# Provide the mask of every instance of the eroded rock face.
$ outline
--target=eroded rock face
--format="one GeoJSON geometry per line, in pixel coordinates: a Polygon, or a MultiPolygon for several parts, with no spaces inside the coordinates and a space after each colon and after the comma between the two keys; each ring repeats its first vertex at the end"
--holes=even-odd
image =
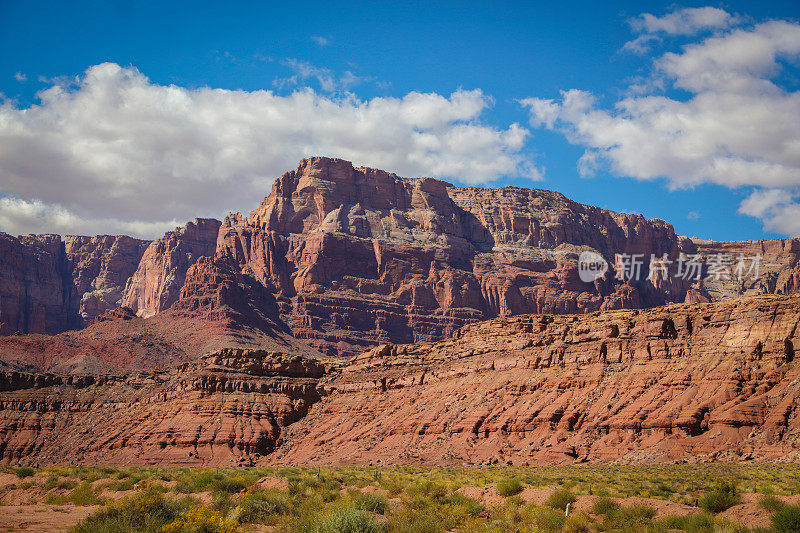
{"type": "Polygon", "coordinates": [[[55,335],[21,335],[0,337],[0,365],[18,370],[84,373],[88,372],[119,373],[131,371],[170,370],[180,363],[196,359],[199,354],[228,347],[265,348],[298,354],[318,355],[316,351],[292,337],[288,328],[280,321],[276,304],[272,295],[264,286],[222,261],[202,256],[186,273],[186,280],[179,299],[167,310],[146,319],[136,316],[131,308],[124,307],[106,312],[87,328],[65,332],[55,335]]]}
{"type": "Polygon", "coordinates": [[[498,318],[465,326],[447,340],[426,344],[378,346],[348,361],[290,355],[262,350],[220,350],[166,372],[120,376],[40,374],[0,371],[0,462],[20,464],[216,465],[249,464],[433,464],[437,465],[570,463],[587,461],[645,463],[683,461],[796,460],[800,455],[800,420],[796,407],[800,384],[800,367],[795,359],[800,319],[800,296],[758,296],[711,304],[677,304],[658,309],[607,311],[578,315],[526,315],[498,318]]]}
{"type": "Polygon", "coordinates": [[[326,370],[326,365],[314,359],[271,352],[227,349],[215,352],[171,372],[129,375],[125,377],[99,376],[60,376],[0,371],[0,463],[45,465],[54,463],[136,465],[214,465],[249,464],[270,454],[280,443],[282,429],[305,415],[309,407],[321,399],[316,383],[326,370]]]}
{"type": "Polygon", "coordinates": [[[536,312],[571,313],[615,308],[652,306],[683,299],[688,286],[682,280],[670,278],[623,285],[610,274],[590,284],[578,279],[577,256],[583,250],[595,250],[613,263],[614,253],[678,256],[682,245],[669,224],[637,215],[624,215],[578,204],[555,192],[511,187],[496,189],[459,188],[435,179],[405,179],[380,170],[353,167],[351,163],[338,159],[310,158],[276,180],[272,192],[247,219],[236,213],[227,217],[221,226],[216,255],[234,262],[276,293],[283,318],[297,337],[330,355],[350,355],[379,342],[417,342],[444,338],[464,324],[489,317],[536,312]]]}
{"type": "MultiPolygon", "coordinates": [[[[745,241],[723,242],[697,240],[693,242],[696,248],[696,253],[702,254],[708,263],[713,261],[718,254],[730,258],[735,264],[740,256],[747,258],[759,257],[757,272],[743,276],[741,280],[736,277],[715,279],[714,277],[699,284],[698,289],[704,293],[709,300],[718,301],[743,295],[768,294],[792,294],[800,292],[800,238],[760,241],[745,241]]],[[[753,265],[751,259],[744,261],[748,269],[753,265]]]]}
{"type": "Polygon", "coordinates": [[[0,335],[18,333],[56,333],[85,326],[101,314],[120,305],[126,281],[136,268],[148,242],[124,236],[103,236],[91,237],[69,236],[62,240],[58,235],[35,235],[15,237],[0,232],[0,335]]]}
{"type": "Polygon", "coordinates": [[[284,446],[272,457],[273,462],[340,464],[480,464],[493,463],[532,464],[583,461],[655,462],[698,460],[795,459],[800,448],[800,419],[796,410],[800,372],[794,359],[800,320],[800,296],[788,297],[754,297],[713,304],[673,305],[658,309],[593,313],[581,316],[529,315],[497,319],[464,326],[449,340],[423,345],[383,345],[363,354],[320,384],[326,398],[286,433],[284,446]]]}
{"type": "Polygon", "coordinates": [[[213,256],[220,222],[214,219],[197,219],[167,234],[163,237],[150,243],[135,271],[127,281],[121,305],[131,308],[138,316],[146,318],[169,308],[179,297],[186,278],[187,271],[199,258],[213,256]]]}
{"type": "Polygon", "coordinates": [[[88,325],[96,318],[106,312],[121,307],[124,289],[128,280],[138,267],[149,241],[123,236],[112,236],[102,235],[97,237],[71,236],[64,237],[64,247],[73,286],[71,300],[79,302],[77,311],[81,318],[82,325],[88,325]]]}

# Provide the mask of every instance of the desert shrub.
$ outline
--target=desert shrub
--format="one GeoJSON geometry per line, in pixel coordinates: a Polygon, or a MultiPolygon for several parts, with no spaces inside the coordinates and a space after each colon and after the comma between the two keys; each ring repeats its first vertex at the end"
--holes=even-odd
{"type": "Polygon", "coordinates": [[[633,504],[635,505],[621,507],[617,512],[613,514],[616,521],[622,526],[632,527],[639,525],[646,525],[652,521],[656,513],[654,508],[645,504],[633,504]]]}
{"type": "Polygon", "coordinates": [[[399,511],[391,514],[387,523],[388,531],[392,533],[443,533],[448,531],[448,525],[436,511],[435,509],[427,509],[420,511],[404,508],[399,511]]]}
{"type": "Polygon", "coordinates": [[[128,476],[126,479],[112,483],[108,486],[109,490],[116,491],[126,491],[135,489],[136,480],[128,476]]]}
{"type": "Polygon", "coordinates": [[[261,491],[245,495],[239,500],[238,505],[241,509],[241,516],[240,521],[245,522],[258,522],[263,521],[272,516],[287,514],[293,510],[293,503],[287,494],[276,491],[261,491]]]}
{"type": "Polygon", "coordinates": [[[766,510],[773,512],[780,510],[785,504],[781,500],[774,496],[768,495],[762,497],[759,501],[759,505],[766,510]]]}
{"type": "Polygon", "coordinates": [[[48,494],[45,498],[44,502],[48,504],[55,504],[59,505],[69,503],[79,506],[96,505],[103,503],[105,500],[98,495],[99,491],[93,488],[89,482],[85,481],[74,488],[68,495],[52,494],[48,494]]]}
{"type": "Polygon", "coordinates": [[[566,510],[567,505],[573,503],[576,499],[572,492],[568,490],[560,490],[551,494],[547,501],[547,506],[555,509],[566,510]]]}
{"type": "Polygon", "coordinates": [[[35,473],[35,469],[30,467],[20,467],[15,469],[15,472],[14,472],[19,479],[23,479],[27,477],[33,476],[35,473]]]}
{"type": "Polygon", "coordinates": [[[551,507],[538,507],[533,512],[533,521],[536,526],[537,530],[546,533],[553,533],[560,532],[565,522],[565,516],[563,511],[555,509],[551,507]]]}
{"type": "Polygon", "coordinates": [[[214,479],[210,484],[213,491],[231,494],[239,493],[246,488],[245,483],[238,479],[224,478],[214,479]]]}
{"type": "Polygon", "coordinates": [[[707,511],[715,514],[723,511],[739,503],[741,499],[734,484],[726,482],[722,482],[713,491],[706,494],[699,502],[700,507],[707,511]]]}
{"type": "Polygon", "coordinates": [[[584,513],[577,513],[566,518],[562,530],[563,533],[587,533],[591,531],[591,519],[584,513]]]}
{"type": "Polygon", "coordinates": [[[510,478],[499,481],[497,484],[497,488],[498,492],[501,496],[507,497],[512,496],[518,494],[522,491],[522,485],[520,481],[516,478],[510,478]]]}
{"type": "Polygon", "coordinates": [[[162,493],[147,489],[133,497],[127,497],[106,506],[87,518],[82,522],[72,529],[72,533],[116,533],[122,531],[136,533],[156,533],[179,516],[183,505],[165,500],[162,493]]]}
{"type": "Polygon", "coordinates": [[[475,500],[458,493],[454,493],[445,500],[445,504],[453,508],[458,508],[463,515],[466,516],[476,517],[481,515],[485,511],[485,507],[475,500]]]}
{"type": "Polygon", "coordinates": [[[780,533],[796,532],[800,531],[800,506],[794,505],[784,505],[770,517],[774,529],[780,533]]]}
{"type": "Polygon", "coordinates": [[[655,521],[651,526],[652,531],[660,531],[679,530],[694,533],[711,532],[714,528],[714,520],[712,516],[704,513],[696,513],[683,516],[665,516],[655,521]]]}
{"type": "Polygon", "coordinates": [[[379,494],[369,493],[363,493],[356,491],[349,494],[354,508],[361,510],[379,514],[385,514],[388,510],[388,503],[385,497],[379,494]]]}
{"type": "Polygon", "coordinates": [[[314,533],[378,533],[382,530],[381,526],[374,517],[362,510],[349,507],[335,509],[323,515],[316,528],[314,533]]]}
{"type": "Polygon", "coordinates": [[[183,514],[161,528],[160,533],[235,533],[238,529],[238,522],[232,518],[226,518],[225,515],[209,506],[191,507],[183,514]]]}
{"type": "Polygon", "coordinates": [[[596,515],[612,516],[620,509],[620,505],[615,501],[609,498],[605,497],[601,497],[596,500],[593,506],[593,513],[596,515]]]}
{"type": "Polygon", "coordinates": [[[44,489],[49,491],[55,488],[59,485],[59,480],[58,476],[50,476],[47,480],[43,486],[44,489]]]}
{"type": "Polygon", "coordinates": [[[432,500],[435,502],[441,502],[447,497],[447,488],[441,484],[431,481],[425,481],[425,482],[417,484],[409,488],[406,492],[409,497],[412,498],[419,496],[432,500]]]}

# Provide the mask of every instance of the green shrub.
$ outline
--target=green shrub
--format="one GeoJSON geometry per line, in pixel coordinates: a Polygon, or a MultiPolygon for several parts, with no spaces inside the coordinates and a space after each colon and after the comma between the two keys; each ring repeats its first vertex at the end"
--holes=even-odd
{"type": "Polygon", "coordinates": [[[780,510],[785,504],[781,500],[774,496],[768,495],[762,497],[759,501],[759,505],[763,508],[768,511],[773,512],[780,510]]]}
{"type": "Polygon", "coordinates": [[[388,503],[385,497],[379,494],[369,493],[362,493],[357,491],[350,493],[350,495],[354,508],[372,513],[385,514],[388,510],[388,503]]]}
{"type": "Polygon", "coordinates": [[[106,500],[98,495],[99,491],[93,488],[89,482],[85,481],[77,486],[67,495],[54,494],[52,493],[46,496],[44,502],[48,504],[62,505],[61,504],[71,503],[77,506],[97,505],[102,503],[106,500]]]}
{"type": "Polygon", "coordinates": [[[293,503],[287,494],[276,491],[260,491],[245,495],[240,499],[238,504],[242,509],[241,522],[257,522],[265,520],[271,516],[289,514],[293,509],[293,503]]]}
{"type": "Polygon", "coordinates": [[[15,473],[18,478],[21,479],[35,475],[35,469],[28,467],[20,467],[15,469],[15,473]]]}
{"type": "Polygon", "coordinates": [[[316,528],[315,533],[380,533],[382,530],[381,525],[371,516],[363,510],[352,508],[340,508],[327,513],[323,515],[316,528]]]}
{"type": "Polygon", "coordinates": [[[167,524],[176,519],[179,515],[183,506],[178,503],[165,500],[162,493],[148,488],[133,497],[126,497],[103,508],[89,517],[72,529],[72,533],[115,533],[120,532],[145,533],[157,533],[167,524]]]}
{"type": "Polygon", "coordinates": [[[427,509],[418,511],[405,508],[397,512],[391,514],[387,524],[389,532],[396,533],[443,533],[449,530],[448,525],[440,514],[434,509],[427,509]]]}
{"type": "Polygon", "coordinates": [[[591,531],[591,521],[586,513],[578,513],[576,514],[571,514],[565,521],[562,530],[563,533],[587,533],[591,531]]]}
{"type": "Polygon", "coordinates": [[[696,513],[683,516],[666,516],[656,520],[651,526],[651,530],[656,531],[680,530],[691,533],[712,532],[714,529],[714,520],[712,516],[704,513],[696,513]]]}
{"type": "Polygon", "coordinates": [[[222,478],[220,479],[216,479],[210,483],[213,491],[231,494],[239,493],[247,487],[241,480],[226,478],[222,478]]]}
{"type": "Polygon", "coordinates": [[[533,511],[533,520],[536,526],[537,530],[546,533],[556,533],[561,531],[564,525],[566,518],[563,510],[558,510],[551,507],[539,507],[533,511]]]}
{"type": "Polygon", "coordinates": [[[596,515],[603,515],[608,517],[612,516],[620,509],[620,505],[615,501],[609,498],[605,497],[601,497],[596,500],[593,506],[593,513],[596,515]]]}
{"type": "Polygon", "coordinates": [[[547,506],[551,507],[555,509],[566,510],[567,505],[573,503],[576,499],[572,492],[568,490],[561,490],[555,492],[551,494],[547,501],[547,506]]]}
{"type": "Polygon", "coordinates": [[[621,507],[614,515],[615,519],[623,526],[631,527],[638,525],[646,525],[652,521],[656,513],[654,508],[645,504],[633,504],[635,505],[621,507]]]}
{"type": "Polygon", "coordinates": [[[771,521],[774,529],[780,533],[796,532],[800,531],[800,506],[796,505],[784,505],[771,516],[771,521]]]}
{"type": "Polygon", "coordinates": [[[518,479],[514,478],[510,478],[502,480],[497,483],[497,490],[500,495],[506,497],[512,496],[518,494],[522,491],[522,484],[518,479]]]}
{"type": "Polygon", "coordinates": [[[700,507],[709,512],[716,514],[721,512],[739,503],[741,499],[733,483],[723,482],[716,487],[713,491],[705,495],[700,501],[700,507]]]}
{"type": "Polygon", "coordinates": [[[454,493],[448,497],[445,501],[446,504],[453,507],[461,508],[465,515],[475,517],[480,516],[485,511],[485,507],[477,501],[458,493],[454,493]]]}

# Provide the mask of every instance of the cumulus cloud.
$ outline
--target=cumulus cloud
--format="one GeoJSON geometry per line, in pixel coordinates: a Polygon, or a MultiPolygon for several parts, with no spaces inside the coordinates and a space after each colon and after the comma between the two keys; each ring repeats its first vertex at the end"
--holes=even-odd
{"type": "Polygon", "coordinates": [[[317,35],[312,35],[310,38],[314,43],[321,47],[326,47],[329,43],[329,39],[325,37],[317,35]]]}
{"type": "Polygon", "coordinates": [[[46,204],[39,200],[29,201],[12,197],[1,197],[0,202],[0,230],[13,235],[50,233],[61,234],[124,234],[132,236],[149,238],[163,233],[186,223],[175,219],[164,222],[151,222],[136,220],[120,220],[116,218],[94,219],[85,219],[59,205],[46,204]]]}
{"type": "Polygon", "coordinates": [[[266,90],[249,92],[206,88],[192,89],[154,84],[135,68],[108,63],[91,67],[77,80],[60,80],[39,94],[40,103],[23,109],[10,100],[0,105],[0,196],[3,202],[0,232],[55,231],[77,233],[132,233],[150,237],[181,222],[199,216],[221,216],[229,210],[249,211],[268,193],[274,177],[295,166],[301,158],[316,155],[335,156],[409,176],[428,176],[455,179],[471,184],[486,183],[505,175],[540,176],[533,164],[521,153],[528,131],[516,123],[502,129],[481,123],[480,116],[492,101],[479,90],[460,90],[448,96],[412,92],[401,98],[381,97],[363,101],[352,95],[328,97],[306,88],[284,96],[266,90]]]}
{"type": "Polygon", "coordinates": [[[663,35],[674,36],[684,36],[693,35],[703,31],[725,29],[733,26],[741,22],[741,17],[729,13],[722,9],[708,6],[699,8],[684,8],[675,10],[663,16],[657,16],[649,13],[645,13],[628,21],[634,32],[640,34],[637,38],[625,44],[623,49],[637,53],[645,53],[653,43],[658,42],[663,35]]]}
{"type": "Polygon", "coordinates": [[[27,81],[27,75],[21,72],[16,72],[14,75],[15,80],[19,82],[23,82],[27,81]]]}
{"type": "MultiPolygon", "coordinates": [[[[520,102],[529,109],[531,125],[559,130],[572,142],[587,147],[579,163],[581,173],[590,174],[604,168],[617,175],[646,180],[666,178],[672,188],[689,187],[704,183],[714,183],[731,188],[752,187],[800,191],[800,91],[789,90],[778,83],[783,71],[800,58],[800,24],[784,21],[770,21],[747,28],[737,28],[685,46],[678,52],[665,53],[653,60],[654,73],[666,79],[671,89],[682,89],[690,95],[683,100],[654,92],[622,98],[612,109],[598,108],[592,94],[579,90],[564,91],[559,101],[530,98],[520,102]]],[[[772,193],[758,197],[760,202],[772,200],[776,210],[754,209],[755,201],[740,212],[763,218],[766,229],[789,234],[799,234],[797,224],[791,223],[790,214],[796,213],[795,204],[777,203],[777,195],[772,193]]]]}

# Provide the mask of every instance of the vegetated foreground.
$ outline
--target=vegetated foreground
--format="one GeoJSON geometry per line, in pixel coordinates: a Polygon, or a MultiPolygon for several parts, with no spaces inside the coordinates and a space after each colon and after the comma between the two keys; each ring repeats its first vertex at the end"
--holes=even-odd
{"type": "Polygon", "coordinates": [[[796,531],[800,520],[800,466],[793,464],[733,465],[706,465],[619,466],[419,468],[412,467],[356,468],[157,468],[53,467],[42,469],[3,467],[0,471],[0,531],[68,531],[212,532],[260,531],[291,532],[460,532],[661,531],[796,531]]]}
{"type": "Polygon", "coordinates": [[[655,309],[601,312],[584,315],[522,315],[476,323],[461,328],[448,340],[425,344],[380,346],[349,361],[254,350],[222,349],[168,372],[127,374],[123,376],[0,372],[0,460],[6,464],[34,466],[61,465],[171,466],[290,465],[530,465],[589,462],[646,463],[736,461],[796,461],[800,447],[800,417],[796,406],[800,391],[800,369],[795,357],[800,311],[800,296],[764,296],[706,304],[678,304],[655,309]]]}

